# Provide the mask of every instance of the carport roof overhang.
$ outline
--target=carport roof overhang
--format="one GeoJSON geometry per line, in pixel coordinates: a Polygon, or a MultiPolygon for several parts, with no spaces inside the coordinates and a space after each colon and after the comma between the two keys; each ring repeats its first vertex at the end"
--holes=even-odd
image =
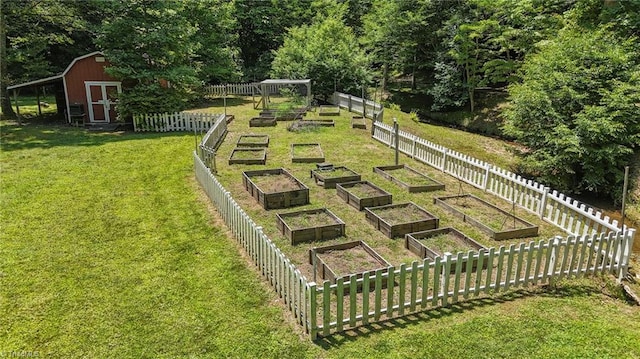
{"type": "Polygon", "coordinates": [[[41,86],[55,83],[59,81],[62,81],[63,77],[62,73],[59,75],[53,76],[28,82],[23,83],[10,86],[7,87],[8,90],[12,90],[21,88],[25,87],[36,86],[41,86]]]}

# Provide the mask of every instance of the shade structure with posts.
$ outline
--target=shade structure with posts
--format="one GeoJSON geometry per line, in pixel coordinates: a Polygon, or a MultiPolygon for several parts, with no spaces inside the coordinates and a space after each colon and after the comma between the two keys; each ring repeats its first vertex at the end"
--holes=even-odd
{"type": "Polygon", "coordinates": [[[260,82],[260,86],[262,109],[268,109],[269,99],[269,95],[274,88],[279,90],[281,88],[285,88],[294,85],[298,86],[301,85],[306,87],[306,92],[305,97],[306,101],[305,105],[308,107],[311,103],[311,79],[302,79],[298,80],[294,79],[268,79],[260,82]]]}

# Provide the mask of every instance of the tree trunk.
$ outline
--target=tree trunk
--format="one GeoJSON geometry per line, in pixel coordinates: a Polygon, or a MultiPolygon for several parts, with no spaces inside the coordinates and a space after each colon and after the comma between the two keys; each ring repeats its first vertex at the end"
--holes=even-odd
{"type": "Polygon", "coordinates": [[[474,100],[474,87],[471,85],[470,80],[470,74],[469,65],[465,66],[466,80],[466,84],[468,89],[468,93],[470,104],[470,110],[473,114],[475,105],[474,100]]]}
{"type": "Polygon", "coordinates": [[[3,115],[8,118],[16,118],[16,115],[11,106],[11,100],[7,89],[8,85],[7,62],[6,37],[6,33],[5,16],[3,11],[0,11],[0,98],[1,96],[0,104],[3,115]]]}

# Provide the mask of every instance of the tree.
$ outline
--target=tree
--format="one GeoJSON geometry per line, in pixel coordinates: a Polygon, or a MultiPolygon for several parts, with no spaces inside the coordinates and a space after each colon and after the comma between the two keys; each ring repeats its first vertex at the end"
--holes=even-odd
{"type": "Polygon", "coordinates": [[[569,28],[560,32],[558,38],[541,44],[539,52],[528,57],[523,66],[523,82],[509,87],[511,105],[505,112],[505,132],[515,137],[530,149],[524,156],[520,170],[562,190],[578,193],[584,191],[607,194],[619,199],[623,176],[622,169],[640,145],[640,59],[634,39],[623,40],[606,29],[588,30],[577,28],[569,28]]]}
{"type": "Polygon", "coordinates": [[[385,91],[388,78],[391,73],[410,74],[412,79],[412,88],[416,88],[415,75],[419,67],[426,62],[428,67],[432,61],[427,54],[427,49],[433,45],[434,37],[431,33],[436,22],[431,19],[437,12],[434,7],[439,6],[430,1],[418,0],[374,0],[371,9],[363,18],[363,33],[361,41],[371,61],[372,68],[382,68],[380,76],[382,91],[385,91]]]}
{"type": "Polygon", "coordinates": [[[137,113],[174,112],[183,109],[192,97],[194,87],[198,85],[197,68],[193,60],[200,44],[193,40],[198,28],[192,23],[191,14],[185,3],[175,0],[156,1],[146,0],[127,0],[129,1],[108,3],[113,7],[114,16],[104,22],[97,41],[112,65],[105,70],[112,76],[128,84],[118,99],[118,112],[125,118],[137,113]],[[171,86],[161,86],[165,80],[171,86]]]}
{"type": "Polygon", "coordinates": [[[439,49],[434,56],[437,60],[434,69],[434,84],[429,92],[434,98],[432,109],[439,110],[469,101],[472,112],[476,108],[475,93],[480,88],[502,89],[510,83],[518,80],[518,70],[526,54],[533,50],[536,43],[554,36],[564,23],[561,15],[572,5],[566,1],[550,0],[533,1],[529,0],[518,1],[502,0],[471,0],[450,8],[449,15],[437,32],[440,38],[439,49]],[[460,76],[455,77],[456,69],[460,76]]]}
{"type": "Polygon", "coordinates": [[[201,0],[199,1],[187,2],[185,11],[189,14],[189,20],[197,29],[197,35],[191,41],[198,43],[193,61],[198,69],[198,78],[207,83],[237,82],[241,77],[241,70],[238,62],[240,54],[237,46],[238,36],[236,32],[237,22],[233,16],[234,4],[225,0],[201,0]]]}
{"type": "Polygon", "coordinates": [[[93,50],[91,38],[91,30],[94,25],[86,14],[91,14],[98,4],[90,1],[82,2],[67,2],[63,0],[50,0],[46,1],[30,0],[4,0],[0,9],[0,86],[2,113],[9,117],[15,117],[7,90],[9,85],[38,79],[60,73],[69,63],[72,59],[93,50]]]}
{"type": "Polygon", "coordinates": [[[285,37],[284,43],[275,53],[275,57],[272,64],[272,76],[276,77],[296,79],[311,78],[314,92],[326,98],[336,90],[354,93],[359,93],[363,84],[368,82],[370,74],[367,69],[367,59],[363,50],[357,46],[357,42],[352,30],[344,24],[339,14],[327,17],[319,16],[313,24],[290,28],[285,37]]]}
{"type": "Polygon", "coordinates": [[[274,55],[273,51],[279,48],[283,43],[288,28],[299,26],[310,22],[317,7],[323,7],[323,3],[317,3],[306,0],[266,0],[262,1],[248,0],[235,0],[234,15],[237,20],[238,45],[242,62],[242,69],[245,79],[253,81],[262,80],[268,77],[272,60],[274,55]]]}

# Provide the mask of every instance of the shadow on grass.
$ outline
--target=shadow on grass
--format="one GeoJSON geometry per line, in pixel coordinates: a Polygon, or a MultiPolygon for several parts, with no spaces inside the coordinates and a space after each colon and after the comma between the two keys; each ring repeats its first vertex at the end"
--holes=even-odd
{"type": "Polygon", "coordinates": [[[427,321],[439,319],[454,315],[460,315],[480,308],[502,304],[531,297],[549,297],[553,298],[582,297],[601,293],[601,290],[594,285],[565,283],[561,286],[555,286],[547,285],[536,288],[515,290],[489,297],[475,298],[458,302],[445,306],[433,308],[422,312],[414,313],[401,317],[381,321],[367,325],[349,329],[343,332],[333,334],[326,337],[320,337],[314,342],[325,350],[339,347],[344,344],[387,330],[392,330],[398,328],[405,328],[421,324],[427,321]]]}
{"type": "Polygon", "coordinates": [[[3,152],[37,148],[52,148],[62,146],[97,146],[112,142],[133,140],[161,138],[190,135],[194,133],[182,132],[150,133],[144,132],[123,131],[107,132],[96,132],[81,128],[72,127],[67,124],[59,122],[47,122],[43,120],[32,120],[19,124],[13,121],[0,121],[0,146],[3,152]]]}
{"type": "MultiPolygon", "coordinates": [[[[200,109],[213,108],[224,108],[224,98],[216,98],[214,99],[208,99],[204,101],[193,107],[188,108],[191,111],[200,109]]],[[[228,97],[226,100],[226,104],[227,108],[234,107],[239,107],[254,102],[250,99],[245,97],[228,97]]],[[[259,101],[259,96],[256,96],[256,101],[259,101]]]]}

